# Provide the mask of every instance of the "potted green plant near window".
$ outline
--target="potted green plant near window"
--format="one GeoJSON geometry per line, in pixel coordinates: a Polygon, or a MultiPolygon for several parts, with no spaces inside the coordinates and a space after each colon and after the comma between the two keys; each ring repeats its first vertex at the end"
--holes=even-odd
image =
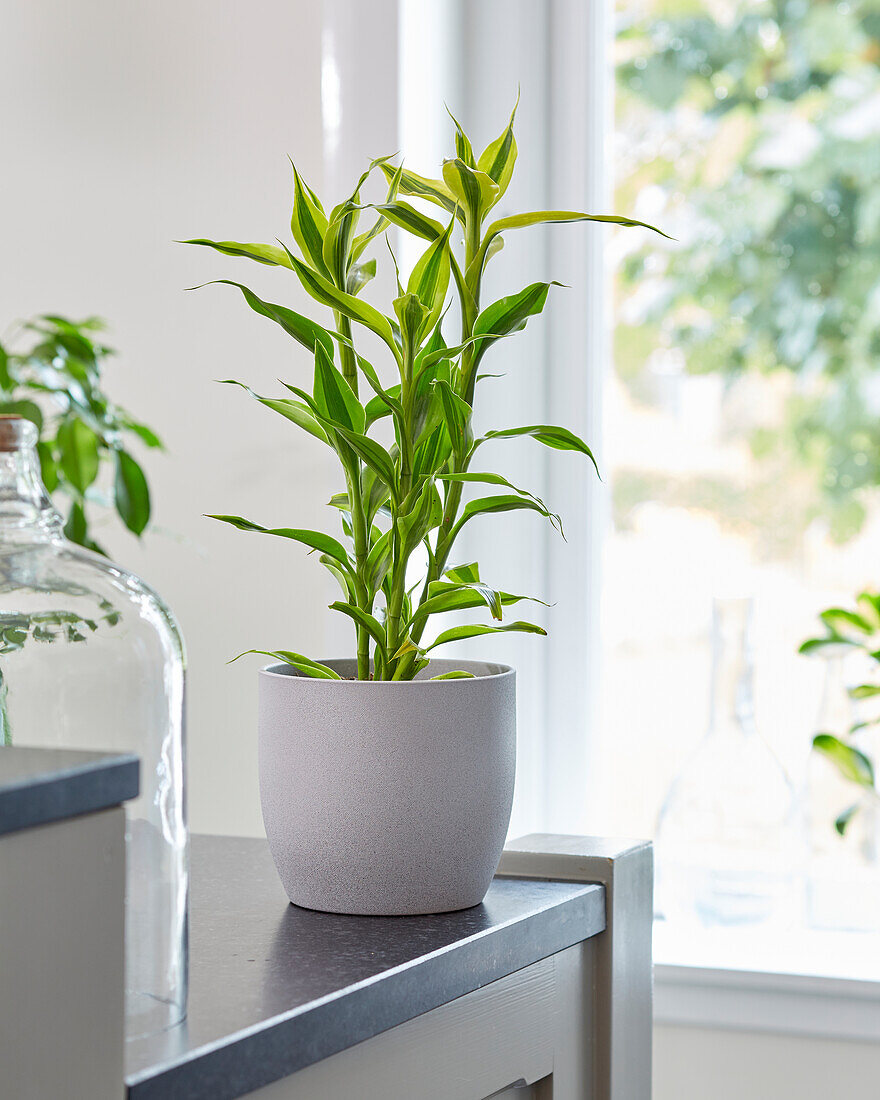
{"type": "Polygon", "coordinates": [[[456,640],[506,631],[545,633],[541,626],[505,614],[528,598],[485,582],[477,563],[457,560],[454,549],[462,529],[476,518],[517,509],[534,511],[561,530],[561,520],[532,492],[515,486],[493,467],[492,453],[505,439],[527,436],[548,447],[594,459],[586,443],[564,427],[542,424],[503,426],[474,437],[472,413],[490,349],[542,311],[552,284],[540,281],[490,304],[482,301],[483,273],[511,231],[541,223],[589,221],[644,225],[627,218],[570,211],[539,211],[492,219],[491,213],[510,183],[518,151],[511,121],[478,157],[455,119],[455,155],[443,164],[441,179],[423,178],[387,158],[372,162],[347,199],[328,211],[294,168],[291,229],[295,247],[199,239],[188,242],[287,270],[326,312],[322,323],[260,298],[241,283],[218,280],[238,288],[251,309],[279,325],[310,354],[314,372],[287,383],[282,397],[251,396],[336,452],[344,486],[330,501],[343,537],[295,527],[267,527],[235,515],[213,516],[240,529],[289,539],[310,549],[338,582],[342,597],[330,606],[353,621],[356,658],[321,662],[290,650],[258,650],[276,661],[260,672],[260,777],[264,819],[275,862],[291,901],[308,907],[354,913],[396,914],[452,910],[481,902],[497,865],[509,821],[515,768],[514,670],[494,663],[436,659],[437,650],[456,640]],[[377,271],[366,250],[393,226],[428,243],[385,312],[366,302],[360,293],[377,271]],[[487,612],[490,622],[456,625],[433,632],[434,617],[469,609],[487,612]],[[388,183],[383,202],[365,204],[361,190],[380,171],[388,183]],[[461,333],[447,343],[449,298],[454,298],[461,333]],[[368,360],[363,330],[372,334],[368,360]]]}
{"type": "MultiPolygon", "coordinates": [[[[876,702],[880,696],[880,593],[866,590],[857,595],[854,608],[831,607],[819,613],[825,634],[804,641],[799,650],[802,654],[817,655],[860,653],[874,673],[868,680],[850,687],[847,692],[854,702],[876,702]]],[[[862,715],[846,729],[830,730],[822,729],[813,737],[813,748],[830,762],[853,791],[854,802],[839,813],[834,822],[835,830],[843,837],[856,816],[872,816],[872,831],[876,831],[876,817],[880,808],[880,792],[877,788],[874,761],[866,750],[865,735],[880,725],[880,717],[875,708],[873,713],[862,715]]]]}

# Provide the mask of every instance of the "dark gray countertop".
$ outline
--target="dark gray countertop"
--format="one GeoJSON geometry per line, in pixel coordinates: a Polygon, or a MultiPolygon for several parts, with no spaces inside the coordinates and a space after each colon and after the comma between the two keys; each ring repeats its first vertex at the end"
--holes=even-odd
{"type": "Polygon", "coordinates": [[[135,755],[5,746],[0,748],[0,834],[48,823],[110,807],[137,796],[139,784],[139,764],[135,755]]]}
{"type": "Polygon", "coordinates": [[[598,886],[497,877],[483,904],[467,910],[434,916],[384,918],[331,915],[296,908],[288,903],[264,840],[194,836],[192,846],[190,991],[188,1021],[169,1031],[128,1044],[126,1074],[129,1100],[232,1100],[603,931],[605,925],[603,888],[598,886]]]}

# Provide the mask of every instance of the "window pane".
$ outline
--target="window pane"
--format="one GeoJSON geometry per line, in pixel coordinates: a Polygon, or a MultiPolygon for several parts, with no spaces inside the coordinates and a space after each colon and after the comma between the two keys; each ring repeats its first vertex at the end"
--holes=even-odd
{"type": "Polygon", "coordinates": [[[601,812],[604,830],[651,835],[663,794],[707,726],[712,596],[754,594],[757,725],[797,781],[803,777],[819,705],[821,669],[795,651],[816,628],[816,611],[880,580],[880,370],[880,2],[810,3],[805,0],[627,0],[618,4],[616,47],[616,207],[660,226],[678,239],[670,245],[623,232],[615,237],[616,301],[615,368],[606,390],[605,436],[614,512],[604,556],[602,774],[617,776],[601,812]]]}

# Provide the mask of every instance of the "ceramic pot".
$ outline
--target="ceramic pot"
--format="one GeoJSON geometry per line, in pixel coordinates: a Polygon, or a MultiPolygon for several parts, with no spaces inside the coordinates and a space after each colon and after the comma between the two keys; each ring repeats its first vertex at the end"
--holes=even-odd
{"type": "Polygon", "coordinates": [[[480,662],[433,660],[414,682],[356,681],[354,660],[327,661],[343,680],[321,680],[298,675],[290,665],[272,665],[259,675],[259,761],[262,810],[271,852],[290,901],[306,908],[353,914],[394,915],[445,912],[481,903],[497,867],[509,824],[515,773],[515,671],[507,666],[480,662]],[[438,681],[429,678],[456,669],[472,672],[474,677],[438,681]]]}

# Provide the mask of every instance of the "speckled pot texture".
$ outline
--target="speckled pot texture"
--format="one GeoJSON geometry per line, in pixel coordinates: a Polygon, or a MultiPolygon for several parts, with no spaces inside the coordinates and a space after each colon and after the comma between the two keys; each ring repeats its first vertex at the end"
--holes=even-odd
{"type": "Polygon", "coordinates": [[[262,810],[271,852],[290,901],[306,908],[351,914],[396,915],[444,912],[477,905],[485,896],[501,855],[511,812],[515,770],[515,672],[507,666],[480,662],[435,660],[412,682],[363,682],[346,678],[355,674],[354,660],[327,661],[345,680],[321,680],[299,676],[290,665],[273,665],[259,672],[259,761],[262,810]],[[472,672],[475,678],[433,681],[430,677],[457,669],[472,672]]]}

